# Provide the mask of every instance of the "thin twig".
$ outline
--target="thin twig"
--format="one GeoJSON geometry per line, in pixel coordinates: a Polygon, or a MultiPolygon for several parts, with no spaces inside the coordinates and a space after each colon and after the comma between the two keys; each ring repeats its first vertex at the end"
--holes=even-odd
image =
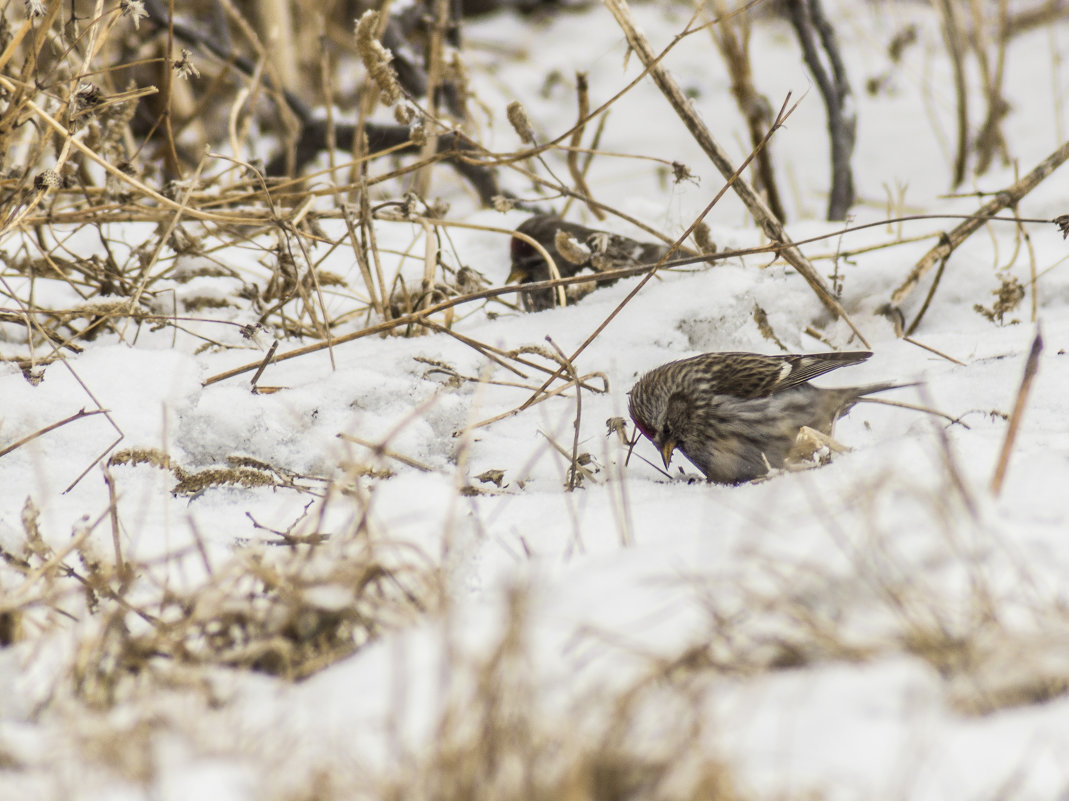
{"type": "Polygon", "coordinates": [[[834,31],[827,19],[819,0],[787,0],[786,5],[802,49],[804,60],[818,86],[826,107],[831,151],[832,176],[828,204],[827,219],[831,221],[844,220],[854,201],[853,177],[850,162],[855,145],[857,120],[854,101],[834,31]],[[814,31],[819,38],[830,68],[830,76],[823,63],[814,40],[814,31]]]}
{"type": "Polygon", "coordinates": [[[955,91],[957,102],[957,133],[952,186],[956,188],[964,181],[968,149],[968,94],[965,76],[964,59],[964,45],[962,31],[953,0],[939,0],[937,7],[942,17],[944,33],[953,70],[955,91]]]}
{"type": "Polygon", "coordinates": [[[122,552],[118,511],[118,500],[114,480],[106,464],[101,467],[108,493],[111,529],[116,569],[119,575],[123,577],[124,583],[127,579],[126,567],[122,552]]]}
{"type": "Polygon", "coordinates": [[[83,408],[76,413],[64,419],[51,424],[20,439],[8,446],[0,450],[0,458],[1,458],[14,451],[26,444],[54,430],[74,421],[100,414],[104,414],[108,411],[104,409],[98,409],[87,411],[83,408]]]}
{"type": "MultiPolygon", "coordinates": [[[[573,386],[570,380],[549,391],[546,387],[549,382],[541,387],[531,396],[537,399],[533,401],[529,399],[519,406],[490,418],[468,425],[465,431],[487,426],[516,415],[533,405],[537,404],[563,393],[573,386]]],[[[592,378],[601,378],[604,385],[600,392],[608,392],[608,381],[602,373],[592,373],[580,377],[579,385],[589,390],[600,391],[586,383],[592,378]]],[[[460,432],[454,432],[454,436],[458,436],[460,432]]]]}
{"type": "Polygon", "coordinates": [[[384,443],[377,444],[348,433],[343,432],[336,435],[341,439],[366,447],[378,456],[392,459],[422,472],[432,472],[432,468],[412,458],[395,452],[388,449],[384,443]]]}
{"type": "MultiPolygon", "coordinates": [[[[858,225],[787,244],[771,244],[755,247],[673,259],[657,265],[641,265],[593,274],[583,274],[571,277],[523,284],[522,291],[532,291],[594,281],[600,283],[695,264],[761,254],[775,253],[785,247],[793,247],[864,229],[886,225],[888,220],[858,225]]],[[[517,292],[520,288],[515,285],[488,289],[448,299],[425,309],[406,314],[333,339],[334,346],[403,327],[422,323],[426,317],[464,303],[497,297],[517,292]]],[[[935,219],[959,219],[998,222],[1028,222],[1050,224],[1052,220],[968,215],[908,215],[889,222],[935,219]]],[[[204,381],[205,386],[257,369],[262,359],[213,375],[204,381]]],[[[317,342],[278,355],[273,359],[275,363],[313,353],[328,347],[326,342],[317,342]]],[[[592,341],[611,320],[611,315],[594,333],[582,349],[592,341]]],[[[622,301],[618,311],[638,292],[634,292],[622,301]]],[[[453,223],[459,227],[475,227],[470,225],[453,223]]],[[[553,377],[561,375],[558,370],[553,377]]]]}
{"type": "MultiPolygon", "coordinates": [[[[752,149],[756,148],[763,138],[772,121],[772,108],[767,98],[758,91],[754,83],[750,52],[750,18],[746,15],[733,16],[728,14],[723,0],[716,0],[715,8],[722,21],[715,28],[713,35],[731,77],[731,90],[739,109],[746,121],[752,149]]],[[[757,187],[765,192],[769,206],[776,218],[785,223],[787,218],[775,178],[770,150],[766,147],[761,149],[756,160],[755,170],[757,187]]]]}
{"type": "MultiPolygon", "coordinates": [[[[679,238],[668,250],[659,262],[651,268],[628,294],[582,343],[570,357],[573,362],[601,333],[610,323],[642,290],[658,271],[667,264],[667,260],[685,239],[690,236],[723,195],[734,179],[738,177],[754,157],[755,149],[735,172],[732,177],[679,238]]],[[[787,108],[788,97],[761,145],[766,144],[771,136],[783,123],[797,105],[787,108]]],[[[562,374],[563,366],[544,383],[538,392],[531,396],[527,404],[533,403],[542,391],[546,389],[550,383],[562,374]]],[[[685,263],[700,261],[710,261],[722,254],[709,254],[699,257],[681,260],[685,263]]]]}
{"type": "Polygon", "coordinates": [[[1017,203],[1051,174],[1069,158],[1069,141],[1066,141],[1023,178],[1000,192],[968,219],[946,234],[946,238],[934,247],[919,260],[904,282],[892,293],[890,303],[892,307],[900,307],[922,279],[934,266],[947,257],[974,232],[1001,210],[1017,203]]]}
{"type": "Polygon", "coordinates": [[[931,415],[940,417],[953,424],[959,424],[968,430],[969,426],[965,424],[958,418],[933,408],[927,406],[869,396],[858,398],[858,402],[897,407],[920,412],[931,415]]]}
{"type": "Polygon", "coordinates": [[[259,367],[253,376],[250,382],[251,389],[255,390],[257,384],[265,369],[271,362],[277,350],[279,342],[276,338],[272,343],[264,357],[259,367]]]}
{"type": "MultiPolygon", "coordinates": [[[[921,321],[927,312],[941,282],[950,253],[947,253],[944,257],[940,259],[936,272],[929,290],[924,299],[912,322],[905,330],[904,335],[909,336],[914,334],[919,326],[921,321]]],[[[946,234],[941,234],[941,240],[946,240],[946,234]]]]}
{"type": "Polygon", "coordinates": [[[639,28],[625,0],[603,0],[623,30],[630,46],[650,70],[650,74],[656,84],[696,141],[731,186],[769,238],[782,246],[781,254],[806,281],[829,310],[848,325],[862,344],[868,347],[868,343],[820,275],[791,241],[785,230],[761,197],[737,171],[726,151],[717,143],[689,100],[666,69],[656,63],[657,57],[644,34],[639,28]]]}
{"type": "Polygon", "coordinates": [[[962,366],[966,366],[966,363],[959,360],[933,347],[920,342],[908,336],[902,336],[903,341],[907,342],[923,349],[954,363],[962,366]]]}
{"type": "Polygon", "coordinates": [[[1000,494],[1008,467],[1009,460],[1027,401],[1039,364],[1039,358],[1043,348],[1043,341],[1041,332],[1038,327],[1030,349],[1013,411],[1011,415],[997,465],[991,483],[991,491],[996,497],[1000,494]]]}
{"type": "Polygon", "coordinates": [[[560,357],[563,365],[576,388],[576,413],[573,423],[573,440],[571,457],[568,472],[567,488],[569,492],[574,490],[577,484],[578,472],[578,453],[582,406],[582,395],[579,378],[573,362],[569,359],[553,339],[547,335],[546,339],[560,357]]]}
{"type": "MultiPolygon", "coordinates": [[[[933,427],[939,443],[945,469],[953,487],[962,501],[971,518],[975,521],[979,518],[978,506],[969,485],[965,480],[952,447],[950,440],[944,427],[933,427]]],[[[917,390],[922,402],[926,407],[934,408],[927,385],[923,382],[917,385],[917,390]]]]}
{"type": "MultiPolygon", "coordinates": [[[[578,109],[578,121],[571,138],[570,146],[567,152],[567,163],[570,174],[578,192],[587,197],[591,197],[591,193],[579,164],[578,153],[581,144],[587,118],[589,114],[589,88],[586,74],[581,72],[576,74],[578,109]]],[[[605,220],[605,213],[595,204],[588,204],[588,208],[597,220],[601,221],[605,220]]]]}

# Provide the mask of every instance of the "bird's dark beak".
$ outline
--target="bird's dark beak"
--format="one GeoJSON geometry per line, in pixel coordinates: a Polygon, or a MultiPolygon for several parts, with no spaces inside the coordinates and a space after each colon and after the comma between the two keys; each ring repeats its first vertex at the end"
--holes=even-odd
{"type": "Polygon", "coordinates": [[[676,444],[674,440],[667,440],[661,448],[661,453],[665,468],[668,469],[676,444]]]}

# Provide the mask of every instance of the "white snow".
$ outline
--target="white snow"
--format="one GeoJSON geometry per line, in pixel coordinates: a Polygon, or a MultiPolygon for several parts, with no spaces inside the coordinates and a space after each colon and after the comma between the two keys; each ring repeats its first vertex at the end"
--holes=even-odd
{"type": "MultiPolygon", "coordinates": [[[[824,109],[787,23],[765,14],[753,28],[755,83],[776,107],[789,91],[800,107],[770,143],[794,239],[832,234],[802,248],[811,258],[860,251],[838,262],[844,304],[876,355],[817,383],[923,382],[886,397],[935,407],[959,422],[883,405],[860,404],[835,430],[850,450],[823,467],[733,488],[662,476],[657,450],[642,439],[631,457],[604,421],[626,414],[626,389],[650,367],[709,350],[779,352],[753,321],[755,303],[792,353],[828,347],[805,330],[814,325],[836,348],[861,348],[793,270],[760,256],[658,275],[574,362],[605,393],[583,392],[578,451],[590,454],[592,477],[573,493],[563,487],[574,430],[574,391],[477,428],[522,404],[549,373],[512,374],[449,334],[361,339],[269,366],[259,383],[279,390],[252,395],[248,373],[204,386],[206,379],[261,358],[271,331],[246,341],[238,328],[258,318],[236,295],[243,281],[265,286],[270,273],[247,248],[212,253],[235,277],[197,278],[202,262],[186,257],[159,286],[173,292],[180,326],[120,320],[30,384],[12,363],[0,366],[0,449],[82,409],[107,411],[70,422],[0,457],[0,548],[31,563],[23,514],[30,502],[46,545],[58,553],[76,541],[112,570],[117,535],[124,560],[135,567],[126,603],[178,626],[184,598],[192,615],[253,608],[263,585],[301,586],[306,605],[327,615],[354,609],[383,622],[371,643],[295,682],[239,667],[187,665],[170,653],[118,682],[107,702],[86,688],[110,658],[109,625],[152,639],[155,625],[98,591],[100,612],[73,578],[43,580],[0,562],[0,609],[20,609],[22,639],[0,651],[0,798],[99,799],[380,797],[392,786],[426,796],[449,747],[476,749],[491,722],[531,737],[532,750],[504,741],[486,796],[519,796],[528,769],[545,778],[622,730],[621,749],[655,761],[674,751],[678,769],[640,797],[689,797],[703,761],[721,764],[744,798],[1055,799],[1069,791],[1069,627],[1069,444],[1065,352],[1069,339],[1067,247],[1054,225],[1027,225],[1038,283],[1011,224],[990,225],[955,252],[914,338],[962,365],[898,338],[880,308],[951,219],[892,224],[838,236],[843,224],[822,222],[829,171],[824,109]],[[191,474],[243,456],[289,471],[324,498],[282,487],[216,486],[176,497],[172,472],[146,463],[111,465],[115,509],[100,463],[114,449],[155,449],[191,474]],[[1033,336],[1033,291],[1045,347],[1000,495],[989,489],[1033,336]],[[1005,273],[1026,285],[1026,298],[1000,325],[983,318],[1005,273]],[[356,566],[369,559],[397,577],[365,593],[356,566]],[[273,532],[329,535],[317,550],[285,548],[273,532]],[[1049,699],[997,702],[1039,682],[1052,688],[1049,699]],[[183,312],[182,299],[208,297],[232,304],[183,312]],[[377,445],[425,468],[382,456],[346,436],[377,445]],[[355,466],[393,470],[393,478],[358,476],[355,466]],[[474,477],[501,469],[501,488],[474,477]],[[452,381],[428,359],[472,380],[452,381]],[[925,241],[861,250],[925,234],[925,241]]],[[[983,201],[949,193],[955,97],[936,13],[918,3],[844,3],[830,3],[859,114],[854,225],[910,213],[969,214],[983,201]],[[897,65],[885,53],[890,36],[912,22],[919,38],[897,65]],[[864,81],[880,74],[889,88],[870,96],[864,81]]],[[[501,13],[466,25],[467,57],[487,146],[503,152],[520,146],[504,115],[509,100],[521,100],[540,138],[556,138],[575,122],[574,72],[588,72],[592,104],[605,102],[639,73],[610,14],[597,5],[540,23],[501,13]]],[[[600,149],[686,163],[698,180],[673,184],[653,162],[598,155],[587,179],[594,196],[672,235],[681,234],[723,183],[648,79],[613,104],[600,149]]],[[[1066,131],[1069,27],[1064,20],[1013,39],[1007,59],[1005,137],[1015,160],[960,188],[963,194],[1002,189],[1051,153],[1066,131]]],[[[457,309],[456,332],[507,351],[527,346],[573,353],[638,282],[637,277],[597,291],[570,308],[535,313],[457,309]]],[[[687,37],[665,61],[717,138],[740,161],[749,141],[719,55],[706,32],[687,37]]],[[[509,272],[507,236],[452,227],[442,257],[501,284],[509,272]]],[[[364,327],[364,287],[350,249],[339,248],[320,265],[348,282],[325,290],[327,315],[355,314],[338,334],[364,327]]],[[[423,228],[407,222],[378,222],[377,237],[392,276],[404,251],[410,286],[423,273],[423,228]]],[[[475,209],[468,189],[441,166],[432,189],[452,203],[449,218],[508,229],[527,215],[475,209]]],[[[707,218],[721,248],[753,246],[762,239],[730,191],[707,218]]],[[[665,47],[690,16],[684,5],[652,3],[634,9],[655,48],[665,47]]],[[[1045,219],[1069,212],[1064,168],[1019,204],[1020,216],[1045,219]]],[[[67,309],[83,302],[67,283],[35,278],[33,303],[67,309]]],[[[23,355],[24,327],[2,323],[0,354],[23,355]]],[[[576,204],[570,218],[638,238],[645,235],[614,219],[598,224],[576,204]]],[[[133,225],[108,231],[135,248],[152,230],[133,225]]],[[[4,271],[5,294],[28,298],[28,278],[4,271]]],[[[80,234],[66,244],[82,256],[100,252],[99,240],[80,234]]],[[[929,275],[902,308],[912,321],[932,281],[929,275]]],[[[524,198],[535,189],[507,170],[503,182],[524,198]]],[[[330,237],[343,237],[341,221],[321,221],[330,237]]],[[[84,575],[88,569],[74,552],[63,563],[84,575]]],[[[548,154],[555,172],[567,175],[563,154],[548,154]]],[[[161,291],[153,301],[168,315],[173,297],[161,291]]],[[[206,640],[191,634],[187,646],[202,654],[206,640]]],[[[280,354],[308,343],[284,339],[280,354]]]]}

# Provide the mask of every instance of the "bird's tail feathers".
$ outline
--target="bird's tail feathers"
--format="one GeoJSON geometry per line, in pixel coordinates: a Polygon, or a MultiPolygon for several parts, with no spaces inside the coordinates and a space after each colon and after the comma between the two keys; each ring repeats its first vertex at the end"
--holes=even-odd
{"type": "Polygon", "coordinates": [[[891,390],[918,386],[921,382],[898,383],[892,382],[883,382],[860,387],[854,390],[859,401],[864,401],[866,396],[891,390]]]}

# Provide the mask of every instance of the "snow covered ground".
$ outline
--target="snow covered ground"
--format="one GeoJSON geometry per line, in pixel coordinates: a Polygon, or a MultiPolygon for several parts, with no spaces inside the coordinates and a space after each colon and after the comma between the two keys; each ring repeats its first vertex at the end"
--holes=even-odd
{"type": "MultiPolygon", "coordinates": [[[[1069,792],[1069,475],[1065,352],[1069,339],[1068,249],[1055,225],[1029,225],[1027,247],[1011,224],[990,225],[954,253],[914,339],[952,360],[899,338],[879,308],[952,220],[892,224],[838,236],[841,225],[822,221],[829,169],[823,107],[786,22],[764,14],[753,28],[755,82],[777,107],[789,91],[802,104],[771,143],[794,239],[831,235],[803,249],[823,274],[839,273],[843,303],[876,355],[817,383],[922,382],[886,397],[937,408],[955,421],[886,405],[860,404],[835,430],[849,450],[822,467],[732,488],[662,475],[656,450],[643,439],[631,455],[605,421],[626,414],[626,391],[646,369],[713,349],[780,352],[754,322],[755,303],[790,352],[818,350],[861,348],[793,270],[764,256],[659,274],[575,360],[594,389],[582,392],[578,442],[590,474],[574,493],[564,490],[578,405],[572,390],[486,425],[475,425],[518,408],[548,375],[534,366],[517,375],[450,334],[360,339],[269,366],[258,383],[278,391],[251,394],[248,373],[205,385],[207,379],[261,358],[271,334],[242,335],[258,314],[238,296],[244,283],[268,283],[260,251],[236,244],[211,254],[233,277],[201,276],[207,256],[178,256],[172,273],[153,285],[161,309],[212,296],[226,303],[169,326],[123,319],[30,383],[13,363],[0,364],[0,448],[80,411],[108,410],[70,422],[0,457],[0,608],[21,632],[0,654],[0,798],[269,799],[378,797],[599,798],[1057,799],[1069,792]],[[1000,495],[989,488],[1037,325],[1046,344],[1000,495]],[[166,455],[188,475],[245,457],[245,482],[173,494],[179,475],[156,464],[166,455]],[[978,312],[1009,275],[1026,287],[1025,299],[996,323],[978,312]],[[127,463],[94,464],[114,444],[127,463]],[[289,488],[263,465],[295,474],[289,488]]],[[[948,196],[955,107],[951,72],[936,13],[918,2],[841,3],[834,18],[859,110],[853,225],[910,213],[970,214],[983,200],[948,196]],[[919,36],[899,64],[888,57],[889,40],[911,23],[919,36]],[[864,83],[885,76],[876,95],[864,83]]],[[[488,147],[505,152],[520,146],[504,107],[520,99],[541,139],[557,137],[575,122],[574,73],[587,72],[595,106],[621,90],[639,71],[608,11],[597,6],[537,22],[501,13],[467,25],[465,51],[488,147]]],[[[673,184],[654,162],[598,155],[587,179],[594,196],[672,236],[683,232],[723,183],[648,79],[612,105],[600,149],[686,163],[696,179],[673,184]]],[[[1016,37],[1006,59],[1006,138],[1013,158],[962,189],[987,193],[1007,187],[1066,139],[1069,27],[1065,21],[1016,37]]],[[[527,315],[493,303],[458,309],[453,331],[505,351],[530,346],[572,354],[638,282],[636,277],[597,291],[571,307],[527,315]]],[[[707,32],[683,40],[665,61],[719,141],[741,162],[749,148],[722,63],[707,32]]],[[[509,271],[508,235],[448,227],[444,258],[502,285],[509,271]]],[[[375,229],[388,271],[422,274],[423,228],[417,223],[380,221],[375,229]]],[[[477,209],[466,186],[439,167],[432,190],[452,204],[447,219],[511,229],[527,214],[477,209]]],[[[352,250],[337,249],[320,266],[346,280],[323,291],[331,318],[367,306],[352,250]]],[[[756,246],[760,234],[730,192],[707,218],[720,248],[756,246]]],[[[1020,203],[1019,216],[1047,219],[1069,212],[1064,168],[1020,203]]],[[[683,4],[648,4],[634,12],[658,50],[687,23],[683,4]]],[[[83,302],[69,283],[36,278],[32,304],[65,309],[83,302]]],[[[52,229],[72,254],[101,253],[95,231],[52,229]]],[[[147,223],[108,227],[108,238],[135,247],[155,235],[147,223]]],[[[0,352],[22,356],[25,328],[3,322],[0,352]]],[[[5,269],[4,292],[27,300],[31,281],[5,269]]],[[[571,219],[647,238],[618,220],[597,223],[575,207],[571,219]]],[[[930,276],[902,307],[911,321],[930,285],[930,276]]],[[[524,198],[535,190],[507,171],[503,182],[524,198]]],[[[343,222],[321,222],[330,238],[345,238],[343,222]]],[[[567,175],[562,154],[547,155],[556,175],[567,175]]],[[[527,360],[555,370],[553,359],[532,352],[527,360]]],[[[334,333],[360,330],[362,312],[334,333]]],[[[7,253],[29,245],[9,235],[7,253]]]]}

